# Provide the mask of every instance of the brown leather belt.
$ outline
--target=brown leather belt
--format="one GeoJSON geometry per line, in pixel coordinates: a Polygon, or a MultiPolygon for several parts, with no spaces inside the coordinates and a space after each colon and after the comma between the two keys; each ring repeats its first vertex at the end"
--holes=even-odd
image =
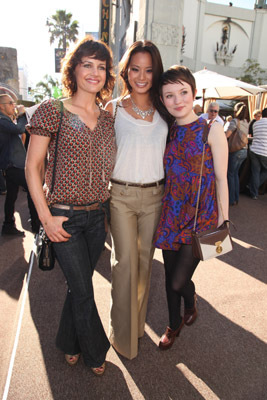
{"type": "Polygon", "coordinates": [[[78,210],[91,211],[95,210],[100,209],[100,205],[97,202],[90,205],[70,205],[58,204],[54,204],[53,203],[52,208],[56,208],[66,210],[71,210],[69,209],[78,210]]]}
{"type": "Polygon", "coordinates": [[[164,183],[164,179],[151,183],[142,184],[134,183],[127,182],[121,181],[111,178],[110,181],[113,183],[126,186],[133,187],[148,188],[158,186],[164,183]]]}
{"type": "Polygon", "coordinates": [[[101,203],[100,203],[97,202],[90,205],[70,205],[58,204],[54,204],[50,207],[54,208],[66,210],[72,210],[70,209],[77,211],[92,211],[97,210],[102,208],[103,211],[105,215],[104,224],[105,222],[105,228],[106,234],[108,231],[108,222],[107,215],[105,207],[100,206],[101,203]]]}

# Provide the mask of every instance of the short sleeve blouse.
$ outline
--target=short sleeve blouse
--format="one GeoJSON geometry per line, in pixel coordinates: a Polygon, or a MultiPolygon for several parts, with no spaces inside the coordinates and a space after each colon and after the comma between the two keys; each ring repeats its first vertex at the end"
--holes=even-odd
{"type": "Polygon", "coordinates": [[[100,115],[97,121],[96,127],[92,130],[76,115],[64,108],[62,122],[59,134],[59,138],[56,165],[55,181],[53,193],[51,193],[51,187],[54,161],[56,136],[60,120],[60,101],[51,99],[41,103],[31,119],[29,133],[36,135],[50,137],[48,160],[46,169],[44,189],[48,204],[49,205],[57,203],[66,204],[80,205],[106,201],[109,197],[108,186],[114,163],[115,151],[114,121],[112,116],[106,111],[100,108],[100,115]]]}

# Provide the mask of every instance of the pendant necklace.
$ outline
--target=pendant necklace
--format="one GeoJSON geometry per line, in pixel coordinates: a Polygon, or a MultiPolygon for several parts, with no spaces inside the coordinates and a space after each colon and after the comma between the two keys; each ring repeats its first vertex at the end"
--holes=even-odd
{"type": "Polygon", "coordinates": [[[130,97],[131,99],[132,105],[132,109],[137,115],[141,116],[142,119],[144,119],[148,116],[152,114],[154,111],[154,110],[153,106],[149,108],[150,109],[144,111],[138,108],[134,101],[133,101],[132,97],[130,97]]]}

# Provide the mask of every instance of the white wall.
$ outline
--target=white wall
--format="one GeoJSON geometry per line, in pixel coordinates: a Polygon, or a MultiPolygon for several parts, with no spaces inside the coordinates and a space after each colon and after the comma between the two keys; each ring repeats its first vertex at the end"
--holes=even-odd
{"type": "Polygon", "coordinates": [[[197,30],[198,23],[197,25],[198,17],[198,2],[195,0],[186,0],[184,5],[183,24],[185,28],[185,32],[186,36],[185,41],[185,48],[184,55],[185,57],[194,58],[195,47],[195,43],[197,30]]]}
{"type": "MultiPolygon", "coordinates": [[[[240,67],[249,57],[250,41],[252,25],[251,22],[236,20],[238,19],[233,19],[230,25],[231,28],[229,44],[229,50],[232,51],[237,44],[237,49],[233,56],[231,63],[229,65],[232,67],[240,67]]],[[[217,16],[205,15],[205,20],[203,37],[202,48],[202,54],[201,61],[209,63],[215,65],[217,65],[214,54],[215,54],[217,41],[219,45],[221,45],[222,29],[223,23],[226,19],[217,16]]]]}

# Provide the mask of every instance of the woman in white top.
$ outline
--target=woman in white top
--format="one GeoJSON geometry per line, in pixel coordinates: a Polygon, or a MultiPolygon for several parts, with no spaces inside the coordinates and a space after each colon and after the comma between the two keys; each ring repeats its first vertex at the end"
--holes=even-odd
{"type": "Polygon", "coordinates": [[[163,159],[168,129],[167,124],[159,114],[160,104],[158,93],[158,82],[163,69],[161,57],[157,48],[151,41],[137,41],[126,52],[120,65],[120,75],[123,81],[123,89],[120,99],[109,102],[106,108],[115,116],[115,125],[117,152],[115,166],[111,181],[111,224],[112,246],[111,264],[112,270],[112,298],[110,324],[110,340],[114,348],[121,354],[129,359],[136,357],[138,352],[138,339],[144,335],[144,331],[150,282],[152,258],[154,253],[153,238],[159,219],[161,211],[161,202],[164,190],[164,178],[163,159]]]}

